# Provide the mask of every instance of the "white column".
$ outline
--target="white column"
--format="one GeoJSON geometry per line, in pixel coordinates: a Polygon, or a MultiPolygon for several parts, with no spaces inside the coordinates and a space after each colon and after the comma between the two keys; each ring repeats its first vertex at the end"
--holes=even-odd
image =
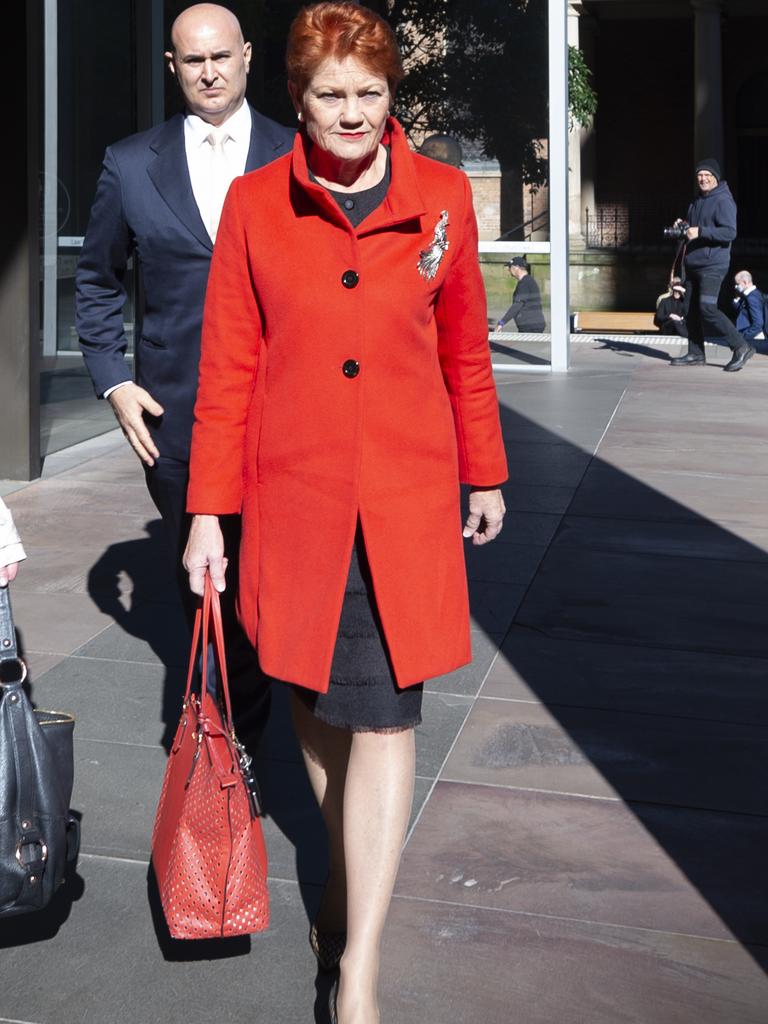
{"type": "Polygon", "coordinates": [[[722,65],[721,22],[722,0],[692,0],[695,20],[694,36],[695,40],[694,125],[694,154],[696,161],[705,157],[715,157],[722,164],[724,153],[723,130],[722,65]]]}
{"type": "Polygon", "coordinates": [[[551,289],[551,367],[553,371],[567,371],[569,363],[570,329],[568,208],[568,61],[567,38],[567,6],[560,0],[548,0],[549,104],[549,182],[551,289]]]}
{"type": "MultiPolygon", "coordinates": [[[[568,141],[569,193],[569,234],[572,245],[583,245],[581,201],[581,131],[580,126],[576,125],[569,130],[568,141]]],[[[579,34],[580,4],[576,2],[569,2],[568,6],[567,21],[567,45],[579,47],[579,34]]]]}

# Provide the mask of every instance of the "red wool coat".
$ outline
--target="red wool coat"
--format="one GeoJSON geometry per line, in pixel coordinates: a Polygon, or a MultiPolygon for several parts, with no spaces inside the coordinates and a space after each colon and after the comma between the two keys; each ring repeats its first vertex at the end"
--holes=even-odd
{"type": "Polygon", "coordinates": [[[233,182],[220,222],[206,297],[199,382],[191,456],[188,510],[193,513],[243,515],[239,603],[240,618],[267,674],[326,692],[357,520],[361,523],[385,636],[398,684],[407,687],[470,661],[469,620],[458,488],[459,480],[478,486],[500,485],[507,473],[488,347],[485,295],[477,258],[477,232],[468,180],[461,171],[410,152],[400,126],[390,120],[385,141],[391,144],[391,182],[385,202],[354,229],[325,190],[308,179],[306,138],[298,136],[292,153],[233,182]],[[431,248],[443,211],[447,212],[447,247],[432,279],[419,272],[420,254],[431,248]]]}

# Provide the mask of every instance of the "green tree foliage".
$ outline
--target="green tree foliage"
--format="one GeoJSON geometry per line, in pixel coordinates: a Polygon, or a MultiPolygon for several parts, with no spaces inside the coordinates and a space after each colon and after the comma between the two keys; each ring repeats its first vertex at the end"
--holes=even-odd
{"type": "Polygon", "coordinates": [[[591,85],[591,72],[581,51],[576,46],[569,46],[568,86],[569,94],[569,111],[571,128],[578,126],[589,126],[597,110],[597,95],[591,85]]]}

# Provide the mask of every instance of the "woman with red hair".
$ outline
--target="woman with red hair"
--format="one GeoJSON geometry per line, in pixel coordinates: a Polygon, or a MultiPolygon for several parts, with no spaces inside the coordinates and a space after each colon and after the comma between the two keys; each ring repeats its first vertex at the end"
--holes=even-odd
{"type": "Polygon", "coordinates": [[[420,721],[423,679],[447,673],[471,660],[458,482],[472,486],[463,537],[484,545],[501,530],[506,466],[488,348],[485,296],[477,257],[477,233],[469,184],[461,171],[412,153],[390,109],[403,70],[393,32],[376,13],[352,3],[322,3],[302,9],[291,27],[287,53],[289,87],[300,125],[292,154],[233,182],[222,214],[207,293],[188,503],[194,517],[185,559],[193,591],[200,594],[206,570],[223,590],[226,568],[218,516],[243,513],[239,613],[267,674],[292,685],[294,721],[310,779],[328,828],[330,875],[309,939],[322,969],[341,969],[332,1012],[342,1024],[378,1023],[377,986],[380,942],[410,814],[414,774],[414,729],[420,721]]]}

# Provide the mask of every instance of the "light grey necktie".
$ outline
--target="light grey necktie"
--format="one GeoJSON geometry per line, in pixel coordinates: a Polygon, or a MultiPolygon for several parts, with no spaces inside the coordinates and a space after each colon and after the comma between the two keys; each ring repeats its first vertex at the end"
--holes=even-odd
{"type": "Polygon", "coordinates": [[[225,143],[230,137],[226,127],[213,127],[209,133],[206,140],[210,145],[209,180],[209,195],[207,228],[212,241],[215,241],[223,204],[229,187],[235,175],[230,168],[225,150],[225,143]]]}

